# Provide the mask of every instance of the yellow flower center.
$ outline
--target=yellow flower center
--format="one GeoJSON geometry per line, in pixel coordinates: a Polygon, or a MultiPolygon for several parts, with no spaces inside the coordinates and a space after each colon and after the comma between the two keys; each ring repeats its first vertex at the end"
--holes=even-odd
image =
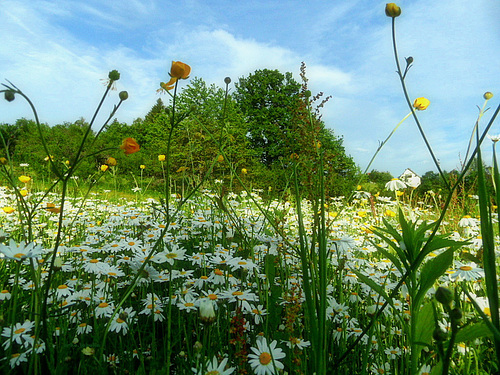
{"type": "Polygon", "coordinates": [[[15,334],[20,334],[24,332],[25,332],[26,329],[24,328],[20,328],[14,331],[15,334]]]}
{"type": "Polygon", "coordinates": [[[210,300],[216,300],[218,298],[216,294],[209,294],[208,297],[210,300]]]}
{"type": "Polygon", "coordinates": [[[239,291],[236,291],[231,294],[235,296],[239,296],[243,295],[243,292],[239,291]]]}
{"type": "Polygon", "coordinates": [[[168,257],[166,258],[173,259],[177,257],[177,254],[172,252],[173,253],[169,253],[165,256],[168,257]]]}
{"type": "Polygon", "coordinates": [[[105,308],[109,306],[109,304],[105,302],[101,302],[98,306],[100,308],[105,308]]]}
{"type": "Polygon", "coordinates": [[[25,256],[27,254],[21,253],[16,253],[14,256],[14,257],[19,259],[25,256]]]}
{"type": "Polygon", "coordinates": [[[261,353],[259,357],[259,360],[262,365],[267,365],[271,362],[271,358],[272,359],[270,354],[266,352],[262,353],[261,353]]]}
{"type": "Polygon", "coordinates": [[[92,259],[91,258],[90,263],[94,263],[93,264],[100,262],[99,261],[98,259],[92,259]]]}
{"type": "Polygon", "coordinates": [[[63,284],[61,285],[60,286],[59,284],[58,289],[62,289],[60,290],[65,289],[69,288],[68,287],[67,285],[63,284]]]}
{"type": "Polygon", "coordinates": [[[465,271],[471,271],[472,269],[472,267],[470,266],[462,266],[461,265],[460,270],[465,271]]]}

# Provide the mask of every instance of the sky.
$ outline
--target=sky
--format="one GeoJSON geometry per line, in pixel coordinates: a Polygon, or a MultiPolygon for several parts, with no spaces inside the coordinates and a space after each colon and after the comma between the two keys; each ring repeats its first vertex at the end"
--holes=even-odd
{"type": "MultiPolygon", "coordinates": [[[[309,87],[313,94],[320,92],[333,96],[322,111],[326,126],[343,138],[345,147],[361,170],[365,169],[380,144],[409,111],[396,71],[391,35],[391,19],[385,16],[385,1],[367,0],[334,1],[303,0],[127,0],[1,0],[0,5],[0,36],[0,83],[10,81],[28,95],[36,107],[41,121],[52,125],[90,119],[104,91],[103,81],[110,70],[116,69],[121,73],[116,92],[108,98],[101,114],[103,122],[116,102],[118,91],[127,90],[130,98],[119,108],[116,119],[128,123],[147,114],[159,97],[156,91],[161,81],[167,81],[171,61],[181,61],[192,66],[191,76],[224,87],[224,77],[231,77],[233,82],[260,69],[277,69],[283,72],[291,72],[298,82],[301,62],[306,64],[309,87]]],[[[496,94],[487,104],[492,109],[483,116],[480,126],[484,127],[500,101],[500,2],[488,0],[444,0],[438,1],[406,0],[398,2],[403,12],[396,20],[396,35],[401,64],[408,55],[415,59],[406,80],[410,98],[427,97],[431,103],[427,110],[417,113],[442,169],[449,170],[460,168],[486,90],[496,94]]],[[[437,170],[411,116],[398,129],[380,152],[371,167],[398,176],[408,167],[419,174],[437,170]]],[[[26,102],[17,99],[11,103],[0,101],[0,123],[13,123],[20,118],[34,118],[26,102]]],[[[491,141],[484,145],[484,159],[491,158],[491,141]]],[[[500,134],[500,118],[490,131],[491,135],[500,134]]]]}

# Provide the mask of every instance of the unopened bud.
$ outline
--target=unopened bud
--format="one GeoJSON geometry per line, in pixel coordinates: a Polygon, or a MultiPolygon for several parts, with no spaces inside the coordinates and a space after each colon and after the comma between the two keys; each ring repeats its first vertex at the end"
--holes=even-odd
{"type": "Polygon", "coordinates": [[[442,304],[445,305],[449,306],[453,300],[453,293],[448,289],[443,287],[439,287],[436,291],[435,296],[436,300],[442,304]]]}
{"type": "Polygon", "coordinates": [[[113,70],[109,72],[108,77],[111,81],[116,81],[120,79],[120,74],[117,70],[113,70]]]}
{"type": "Polygon", "coordinates": [[[225,77],[224,82],[227,84],[225,85],[229,85],[231,82],[231,78],[229,77],[225,77]]]}
{"type": "Polygon", "coordinates": [[[204,324],[210,324],[214,322],[216,317],[213,305],[211,301],[210,301],[205,300],[200,303],[199,309],[200,319],[204,324]]]}
{"type": "Polygon", "coordinates": [[[312,94],[310,90],[306,90],[304,93],[304,95],[307,99],[308,98],[312,96],[312,94]]]}
{"type": "Polygon", "coordinates": [[[5,91],[4,93],[4,97],[8,102],[12,102],[15,98],[15,95],[13,91],[5,91]]]}
{"type": "Polygon", "coordinates": [[[483,96],[485,100],[489,100],[493,97],[493,93],[489,92],[485,92],[483,96]]]}
{"type": "Polygon", "coordinates": [[[408,66],[409,65],[412,64],[414,60],[412,56],[408,56],[410,57],[406,58],[406,62],[408,66]]]}
{"type": "Polygon", "coordinates": [[[119,94],[119,96],[120,100],[124,101],[128,99],[128,92],[126,91],[121,91],[119,94]]]}
{"type": "Polygon", "coordinates": [[[387,16],[393,18],[397,17],[401,15],[401,8],[394,3],[387,3],[386,5],[385,12],[387,16]]]}

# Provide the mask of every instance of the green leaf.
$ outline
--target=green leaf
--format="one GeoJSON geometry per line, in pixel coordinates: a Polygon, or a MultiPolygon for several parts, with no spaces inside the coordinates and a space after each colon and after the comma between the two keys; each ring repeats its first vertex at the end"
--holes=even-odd
{"type": "Polygon", "coordinates": [[[427,292],[433,285],[438,278],[445,273],[445,271],[452,265],[454,248],[450,247],[449,249],[430,260],[425,263],[422,267],[420,274],[420,278],[417,293],[413,302],[418,305],[422,300],[427,292]]]}
{"type": "Polygon", "coordinates": [[[432,340],[432,335],[435,328],[434,320],[432,302],[427,302],[420,310],[417,316],[415,335],[414,341],[422,345],[423,346],[431,344],[432,340]]]}
{"type": "Polygon", "coordinates": [[[380,295],[384,300],[389,301],[390,306],[393,306],[392,300],[390,300],[383,287],[374,282],[371,278],[363,274],[356,270],[351,270],[358,278],[360,280],[364,283],[370,287],[380,295]]]}
{"type": "Polygon", "coordinates": [[[478,338],[487,337],[493,337],[493,334],[486,323],[483,320],[482,322],[471,324],[463,328],[457,333],[456,338],[456,343],[465,342],[474,340],[478,338]]]}

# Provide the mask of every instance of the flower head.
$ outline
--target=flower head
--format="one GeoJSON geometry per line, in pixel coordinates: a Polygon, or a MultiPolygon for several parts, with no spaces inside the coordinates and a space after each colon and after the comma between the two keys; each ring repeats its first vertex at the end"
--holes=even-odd
{"type": "Polygon", "coordinates": [[[161,161],[165,161],[166,157],[164,154],[160,154],[159,156],[158,154],[158,159],[161,163],[161,161]]]}
{"type": "Polygon", "coordinates": [[[278,361],[286,356],[280,348],[276,348],[277,343],[275,339],[269,346],[265,338],[262,338],[257,341],[257,348],[253,347],[251,349],[254,354],[248,354],[249,362],[256,375],[277,374],[279,369],[283,369],[284,365],[278,361]]]}
{"type": "Polygon", "coordinates": [[[173,61],[172,64],[171,69],[169,74],[171,78],[168,83],[161,82],[160,84],[161,88],[157,91],[167,91],[173,89],[176,82],[180,79],[187,79],[191,71],[191,67],[188,65],[179,61],[173,61]]]}
{"type": "Polygon", "coordinates": [[[139,145],[134,138],[128,138],[124,139],[121,146],[119,147],[124,151],[126,155],[132,154],[137,152],[141,149],[139,145]]]}
{"type": "Polygon", "coordinates": [[[18,178],[20,182],[25,183],[27,183],[32,179],[28,176],[23,175],[18,178]]]}
{"type": "Polygon", "coordinates": [[[387,16],[393,18],[397,17],[401,15],[401,8],[394,3],[387,3],[386,5],[385,12],[387,16]]]}
{"type": "Polygon", "coordinates": [[[415,99],[413,106],[415,109],[420,110],[426,110],[430,103],[430,101],[424,97],[420,97],[420,98],[415,99]]]}

